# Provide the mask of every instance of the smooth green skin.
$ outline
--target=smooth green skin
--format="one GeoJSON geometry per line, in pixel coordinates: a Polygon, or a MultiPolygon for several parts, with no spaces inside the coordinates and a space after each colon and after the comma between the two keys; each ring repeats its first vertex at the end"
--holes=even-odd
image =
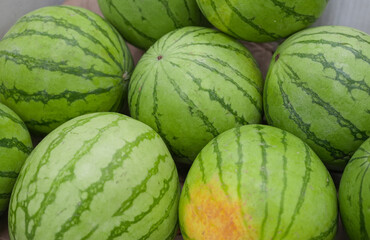
{"type": "Polygon", "coordinates": [[[369,109],[370,101],[370,36],[352,28],[336,26],[324,26],[306,30],[298,33],[286,40],[276,51],[269,69],[264,88],[264,110],[269,124],[288,131],[301,138],[317,153],[320,158],[331,170],[343,170],[345,165],[356,150],[370,135],[370,113],[369,109]],[[286,95],[286,101],[283,100],[284,91],[286,95]]]}
{"type": "Polygon", "coordinates": [[[156,240],[173,239],[177,229],[177,212],[180,186],[176,168],[173,160],[165,145],[157,133],[144,124],[124,115],[116,113],[94,113],[75,118],[60,126],[41,141],[29,157],[21,171],[13,192],[9,209],[9,231],[11,239],[72,239],[94,239],[98,240],[111,239],[152,239],[156,240]],[[122,229],[115,229],[121,224],[122,229]]]}
{"type": "Polygon", "coordinates": [[[195,0],[142,0],[138,1],[132,0],[98,0],[100,8],[105,18],[115,26],[124,38],[132,44],[142,49],[147,49],[155,43],[160,38],[164,35],[173,30],[187,26],[196,26],[201,25],[202,20],[202,16],[195,0]]]}
{"type": "Polygon", "coordinates": [[[27,157],[31,152],[33,147],[30,135],[25,125],[16,113],[4,105],[0,103],[0,192],[1,196],[0,203],[0,212],[1,214],[7,210],[11,193],[19,172],[23,164],[27,157]]]}
{"type": "Polygon", "coordinates": [[[215,26],[222,31],[231,35],[239,39],[256,42],[267,42],[286,37],[312,24],[323,12],[329,0],[251,0],[247,1],[243,0],[197,0],[199,7],[208,20],[215,26]]]}
{"type": "Polygon", "coordinates": [[[31,131],[41,133],[47,133],[71,118],[90,112],[118,111],[127,93],[128,80],[133,67],[132,57],[125,43],[116,30],[98,15],[88,10],[70,6],[53,6],[36,10],[22,17],[8,32],[0,42],[0,101],[15,111],[25,122],[31,131]]]}
{"type": "Polygon", "coordinates": [[[250,123],[260,123],[262,113],[262,77],[253,57],[245,47],[235,40],[215,30],[201,27],[186,27],[172,32],[164,36],[144,54],[134,71],[129,87],[129,104],[131,116],[149,125],[160,134],[179,161],[192,162],[201,149],[213,138],[219,134],[233,127],[250,123]]]}
{"type": "MultiPolygon", "coordinates": [[[[303,142],[292,134],[274,127],[263,125],[249,125],[229,130],[211,141],[199,154],[193,164],[187,176],[180,199],[179,216],[181,230],[186,239],[217,239],[212,237],[212,232],[206,231],[204,238],[196,238],[193,232],[189,232],[189,223],[193,222],[200,225],[196,216],[186,223],[191,211],[184,211],[189,205],[204,201],[203,207],[208,205],[207,199],[198,199],[204,193],[192,194],[200,186],[204,187],[204,192],[209,192],[210,200],[218,199],[222,193],[215,193],[217,188],[227,196],[227,201],[220,202],[220,213],[229,203],[236,202],[242,209],[232,214],[233,216],[242,215],[244,220],[241,224],[248,233],[236,239],[284,239],[288,240],[299,239],[333,239],[336,233],[337,223],[337,207],[336,190],[330,175],[316,154],[303,142]],[[219,156],[217,156],[216,143],[219,150],[219,156]],[[309,179],[306,186],[303,179],[309,179]]],[[[202,211],[207,209],[194,204],[195,216],[202,215],[202,211]]],[[[204,218],[202,222],[208,222],[204,218]]],[[[224,225],[230,222],[223,222],[224,225]]]]}
{"type": "Polygon", "coordinates": [[[339,204],[342,222],[351,240],[366,240],[370,238],[370,139],[367,139],[355,153],[344,170],[341,180],[339,190],[339,204]]]}

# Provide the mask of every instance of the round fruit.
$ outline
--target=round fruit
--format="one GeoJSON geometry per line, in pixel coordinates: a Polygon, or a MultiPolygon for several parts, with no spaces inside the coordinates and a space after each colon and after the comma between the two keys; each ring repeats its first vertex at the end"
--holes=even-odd
{"type": "Polygon", "coordinates": [[[253,57],[245,47],[235,40],[215,30],[199,27],[188,27],[171,32],[162,38],[151,47],[138,63],[129,86],[129,103],[131,115],[135,118],[147,124],[153,128],[160,134],[174,154],[182,161],[192,162],[201,149],[213,138],[223,132],[236,126],[260,122],[262,113],[262,77],[253,57]]]}
{"type": "Polygon", "coordinates": [[[15,111],[25,122],[29,129],[36,132],[47,133],[69,119],[89,112],[116,111],[120,108],[123,95],[127,94],[128,79],[132,68],[132,58],[123,40],[113,28],[99,16],[85,9],[69,6],[55,6],[38,9],[24,16],[13,26],[0,42],[0,101],[15,111]]]}
{"type": "Polygon", "coordinates": [[[222,31],[240,39],[257,42],[266,42],[278,39],[283,38],[308,26],[314,22],[321,14],[324,10],[328,1],[318,0],[254,0],[250,1],[240,0],[197,0],[198,5],[208,20],[215,26],[222,31]]]}
{"type": "Polygon", "coordinates": [[[341,217],[346,230],[351,239],[356,240],[365,240],[370,239],[370,139],[367,139],[355,153],[344,170],[340,184],[339,193],[339,202],[341,217]]]}
{"type": "Polygon", "coordinates": [[[146,125],[118,113],[93,113],[74,118],[53,131],[37,146],[25,163],[20,173],[13,192],[9,209],[9,231],[11,239],[133,239],[173,239],[177,229],[177,216],[179,193],[179,181],[176,168],[170,154],[165,145],[157,133],[146,125]]]}
{"type": "Polygon", "coordinates": [[[301,140],[285,131],[273,127],[261,125],[249,125],[232,129],[220,135],[211,141],[200,153],[194,162],[186,179],[180,199],[179,214],[181,230],[185,240],[216,239],[227,239],[231,240],[248,239],[315,239],[330,240],[334,238],[337,226],[337,209],[336,190],[330,175],[316,154],[301,140]]]}
{"type": "Polygon", "coordinates": [[[277,50],[273,57],[265,83],[264,94],[264,109],[268,123],[292,133],[308,143],[329,168],[343,170],[346,163],[359,146],[370,136],[370,49],[370,36],[352,28],[336,26],[326,26],[310,29],[297,33],[284,42],[277,50]]]}
{"type": "Polygon", "coordinates": [[[197,25],[201,25],[201,14],[195,0],[142,0],[138,1],[132,0],[98,0],[100,8],[105,17],[117,28],[125,39],[134,45],[143,49],[147,49],[152,45],[160,38],[167,33],[175,29],[187,26],[197,25]]]}
{"type": "Polygon", "coordinates": [[[24,123],[11,109],[0,103],[0,197],[0,215],[7,210],[11,193],[19,172],[23,164],[27,157],[31,152],[33,147],[30,135],[24,123]]]}

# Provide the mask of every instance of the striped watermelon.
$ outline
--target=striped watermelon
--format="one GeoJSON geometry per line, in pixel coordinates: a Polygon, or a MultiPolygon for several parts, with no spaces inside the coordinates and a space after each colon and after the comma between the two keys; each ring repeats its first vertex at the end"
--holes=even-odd
{"type": "Polygon", "coordinates": [[[0,214],[7,210],[11,193],[19,172],[25,160],[32,150],[32,143],[30,135],[24,123],[13,111],[4,105],[0,103],[0,177],[0,214]]]}
{"type": "Polygon", "coordinates": [[[340,184],[339,193],[339,203],[342,221],[351,239],[356,240],[366,240],[370,239],[370,139],[367,139],[355,153],[344,170],[340,184]]]}
{"type": "Polygon", "coordinates": [[[257,42],[266,42],[271,41],[285,37],[306,27],[314,22],[319,17],[326,7],[328,0],[256,0],[252,1],[238,0],[197,0],[198,5],[203,13],[212,24],[222,31],[240,39],[257,42]]]}
{"type": "Polygon", "coordinates": [[[169,152],[158,134],[146,125],[118,113],[93,113],[78,117],[65,123],[47,136],[35,149],[29,157],[20,173],[13,192],[9,209],[9,230],[11,239],[39,240],[44,239],[100,239],[156,239],[160,240],[173,239],[177,229],[177,214],[179,194],[179,181],[176,168],[169,152]]]}
{"type": "Polygon", "coordinates": [[[264,89],[264,108],[268,123],[293,133],[310,145],[329,168],[342,170],[354,152],[370,135],[370,36],[355,29],[337,26],[325,26],[310,29],[297,33],[284,42],[277,50],[270,66],[264,89]]]}
{"type": "Polygon", "coordinates": [[[136,46],[143,49],[147,49],[152,45],[160,38],[167,33],[175,29],[187,26],[200,25],[201,23],[201,14],[195,0],[142,0],[138,1],[132,0],[98,0],[100,8],[105,17],[120,31],[121,35],[131,43],[136,46]]]}
{"type": "Polygon", "coordinates": [[[29,129],[36,132],[47,133],[69,119],[89,112],[106,111],[118,111],[122,101],[122,96],[126,94],[128,82],[133,65],[131,56],[123,40],[113,28],[99,16],[85,9],[68,6],[55,6],[38,9],[24,16],[13,26],[0,42],[0,100],[16,112],[25,122],[29,129]]]}
{"type": "Polygon", "coordinates": [[[223,132],[236,126],[260,122],[262,113],[262,77],[251,54],[245,47],[235,40],[215,30],[201,27],[186,27],[167,34],[153,45],[140,60],[133,74],[129,87],[129,103],[131,116],[147,124],[153,128],[160,134],[179,161],[192,162],[201,149],[213,138],[223,132]]]}
{"type": "Polygon", "coordinates": [[[211,141],[198,155],[189,172],[180,198],[179,215],[181,231],[185,240],[214,239],[226,239],[231,240],[250,239],[273,240],[286,239],[312,239],[329,240],[334,238],[337,227],[337,213],[336,190],[330,175],[316,154],[301,140],[285,131],[270,126],[260,125],[249,125],[232,129],[220,135],[211,141]]]}

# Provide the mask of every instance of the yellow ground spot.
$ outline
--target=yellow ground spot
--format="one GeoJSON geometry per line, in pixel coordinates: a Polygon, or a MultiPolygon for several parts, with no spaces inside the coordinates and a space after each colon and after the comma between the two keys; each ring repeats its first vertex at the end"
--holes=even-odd
{"type": "MultiPolygon", "coordinates": [[[[243,216],[241,208],[241,203],[237,199],[233,200],[228,196],[225,193],[221,187],[218,178],[214,178],[209,183],[191,187],[189,191],[191,201],[185,205],[184,227],[186,234],[190,239],[199,240],[240,240],[257,239],[256,231],[250,226],[246,226],[246,222],[243,221],[243,216]]],[[[250,217],[244,215],[244,219],[250,219],[250,217]]]]}

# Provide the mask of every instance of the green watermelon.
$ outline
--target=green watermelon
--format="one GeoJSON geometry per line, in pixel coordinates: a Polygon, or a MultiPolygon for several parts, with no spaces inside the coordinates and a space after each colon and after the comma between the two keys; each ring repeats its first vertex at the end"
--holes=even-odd
{"type": "Polygon", "coordinates": [[[354,240],[366,240],[370,239],[370,139],[369,139],[363,143],[353,156],[346,167],[342,176],[339,189],[339,203],[341,216],[343,224],[350,238],[354,240]]]}
{"type": "Polygon", "coordinates": [[[346,163],[359,146],[370,136],[370,36],[352,28],[337,26],[325,26],[310,29],[297,33],[284,42],[276,51],[269,69],[264,88],[264,109],[268,123],[292,133],[308,143],[330,169],[343,170],[346,163]]]}
{"type": "Polygon", "coordinates": [[[143,49],[147,49],[152,45],[160,38],[167,33],[175,29],[187,26],[201,25],[201,14],[195,0],[142,0],[138,1],[132,0],[98,0],[99,5],[102,12],[106,19],[112,23],[119,31],[124,38],[134,45],[143,49]]]}
{"type": "Polygon", "coordinates": [[[260,125],[249,125],[232,129],[220,135],[211,141],[199,154],[191,167],[187,177],[180,197],[179,216],[181,231],[185,240],[218,239],[238,240],[243,239],[311,239],[330,240],[334,238],[337,227],[337,210],[336,189],[329,173],[315,153],[301,140],[285,131],[270,126],[260,125]]]}
{"type": "Polygon", "coordinates": [[[273,41],[277,39],[283,38],[308,26],[314,22],[319,17],[326,7],[328,0],[256,0],[252,1],[238,0],[197,0],[198,5],[203,13],[210,22],[220,30],[233,36],[239,39],[256,42],[264,42],[273,41]]]}
{"type": "Polygon", "coordinates": [[[15,111],[24,121],[30,130],[36,132],[47,133],[69,119],[89,112],[112,111],[118,111],[122,103],[122,98],[127,92],[128,80],[133,67],[132,58],[123,40],[117,31],[98,15],[85,9],[69,6],[53,6],[36,10],[20,18],[4,37],[0,43],[0,101],[15,111]]]}
{"type": "Polygon", "coordinates": [[[0,215],[7,210],[11,193],[19,172],[23,164],[27,157],[31,152],[33,147],[29,132],[22,120],[10,109],[4,105],[0,103],[0,215]]]}
{"type": "Polygon", "coordinates": [[[30,240],[51,239],[133,239],[156,239],[160,240],[173,239],[177,229],[177,214],[179,194],[179,181],[176,168],[173,160],[165,145],[157,133],[147,126],[122,114],[114,113],[92,113],[75,118],[67,122],[56,129],[45,138],[41,142],[30,155],[20,173],[13,192],[9,209],[9,231],[11,239],[26,239],[30,240]]]}
{"type": "Polygon", "coordinates": [[[129,104],[131,116],[147,124],[153,128],[160,134],[179,161],[192,162],[201,149],[213,138],[223,132],[236,126],[260,122],[262,113],[262,77],[253,57],[245,47],[235,40],[215,30],[201,27],[186,27],[174,31],[166,35],[154,44],[142,57],[134,71],[129,87],[129,104]]]}

